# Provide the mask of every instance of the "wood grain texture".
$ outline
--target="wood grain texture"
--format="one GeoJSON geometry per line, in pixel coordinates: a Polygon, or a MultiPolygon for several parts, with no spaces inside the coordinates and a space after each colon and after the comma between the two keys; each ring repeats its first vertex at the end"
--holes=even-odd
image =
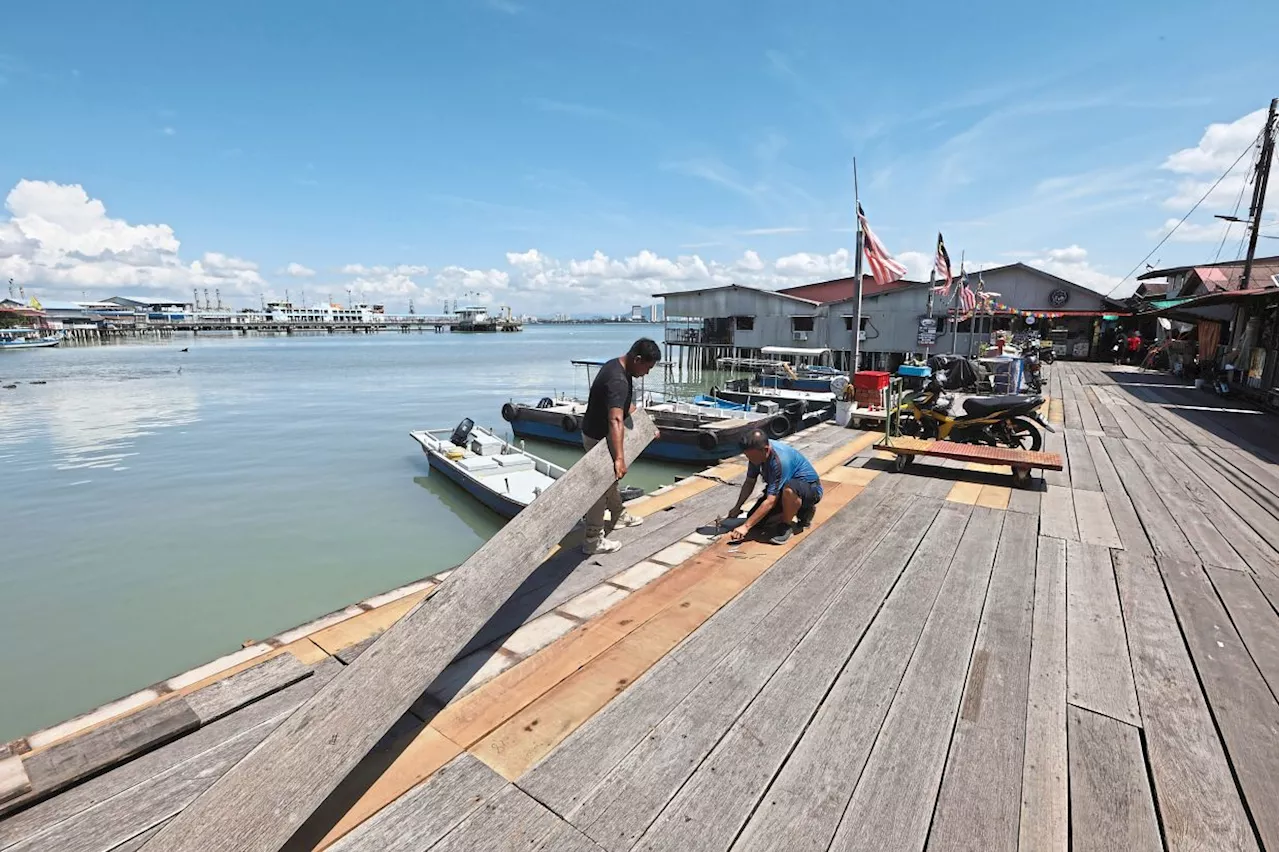
{"type": "Polygon", "coordinates": [[[1255,495],[1262,493],[1257,489],[1246,486],[1247,490],[1230,477],[1217,465],[1194,447],[1176,454],[1179,461],[1191,470],[1207,488],[1229,506],[1260,537],[1274,550],[1280,547],[1277,541],[1277,517],[1271,507],[1258,500],[1255,495]]]}
{"type": "Polygon", "coordinates": [[[1033,518],[1016,514],[1005,517],[989,590],[979,625],[976,642],[929,835],[929,850],[974,850],[1016,852],[1018,846],[1028,698],[1028,661],[1031,655],[1034,571],[1028,569],[1029,555],[1037,550],[1037,525],[1033,518]]]}
{"type": "Polygon", "coordinates": [[[4,802],[22,795],[30,791],[31,785],[20,756],[7,756],[0,759],[0,802],[4,802]]]}
{"type": "MultiPolygon", "coordinates": [[[[971,514],[970,508],[947,504],[941,509],[900,581],[852,655],[775,779],[761,767],[759,783],[769,785],[733,849],[753,852],[786,849],[796,852],[817,852],[828,847],[855,786],[938,596],[971,514]]],[[[733,817],[730,803],[715,799],[725,813],[705,817],[714,837],[719,823],[733,817]]],[[[690,815],[708,810],[706,803],[691,799],[681,810],[671,810],[670,820],[681,819],[686,808],[690,815]]],[[[743,726],[738,736],[748,742],[725,752],[725,757],[751,751],[750,738],[756,731],[743,726]]],[[[735,804],[737,808],[753,808],[758,797],[747,793],[735,804]]],[[[711,784],[711,765],[698,771],[700,785],[711,784]]],[[[952,580],[951,590],[958,590],[961,580],[952,580]]]]}
{"type": "MultiPolygon", "coordinates": [[[[1050,453],[1056,453],[1065,458],[1067,457],[1067,450],[1064,436],[1059,432],[1048,432],[1044,433],[1043,450],[1050,453]]],[[[1044,479],[1048,484],[1063,487],[1070,487],[1071,483],[1069,465],[1063,471],[1044,470],[1044,479]]]]}
{"type": "Polygon", "coordinates": [[[280,690],[309,676],[312,671],[291,654],[281,654],[187,695],[184,699],[202,724],[206,724],[243,706],[280,690]]]}
{"type": "Polygon", "coordinates": [[[1065,852],[1068,848],[1068,775],[1066,697],[1067,678],[1066,543],[1058,539],[1039,537],[1037,546],[1032,637],[1030,660],[1021,810],[1018,847],[1021,852],[1065,852]]]}
{"type": "MultiPolygon", "coordinates": [[[[146,845],[147,852],[274,852],[300,826],[468,642],[515,592],[536,567],[528,554],[546,554],[615,480],[608,446],[598,444],[450,576],[440,589],[383,633],[376,642],[277,729],[270,737],[146,845]],[[289,803],[283,814],[277,802],[289,803]]],[[[634,460],[653,438],[654,426],[643,410],[638,410],[623,446],[628,463],[634,460]]]]}
{"type": "Polygon", "coordinates": [[[1138,729],[1109,717],[1076,707],[1069,707],[1069,737],[1072,843],[1073,852],[1162,852],[1162,845],[1138,729]]]}
{"type": "Polygon", "coordinates": [[[1277,779],[1276,755],[1280,752],[1280,739],[1277,735],[1277,718],[1280,708],[1232,624],[1211,583],[1199,565],[1158,560],[1158,564],[1191,655],[1247,805],[1268,852],[1280,850],[1280,830],[1276,805],[1280,795],[1277,779]]]}
{"type": "Polygon", "coordinates": [[[1086,443],[1086,435],[1081,431],[1067,430],[1063,436],[1067,447],[1067,459],[1073,489],[1077,491],[1101,492],[1101,485],[1086,443]]]}
{"type": "Polygon", "coordinates": [[[513,785],[508,784],[467,816],[441,840],[425,848],[430,852],[526,852],[545,848],[545,842],[562,826],[562,821],[540,804],[513,785]]]}
{"type": "Polygon", "coordinates": [[[1084,543],[1097,545],[1110,548],[1121,549],[1123,544],[1111,515],[1111,509],[1104,494],[1096,491],[1076,491],[1073,493],[1080,540],[1084,543]]]}
{"type": "Polygon", "coordinates": [[[1169,852],[1188,850],[1253,850],[1257,845],[1218,736],[1154,560],[1124,552],[1114,554],[1116,574],[1138,690],[1149,765],[1154,784],[1157,805],[1169,852]]]}
{"type": "Polygon", "coordinates": [[[1067,658],[1069,702],[1136,726],[1140,725],[1139,709],[1110,552],[1099,546],[1067,543],[1067,658]]]}
{"type": "Polygon", "coordinates": [[[1005,513],[975,508],[940,594],[946,604],[933,610],[832,843],[833,852],[898,848],[923,848],[963,688],[1005,513]]]}
{"type": "MultiPolygon", "coordinates": [[[[1154,552],[1165,557],[1176,558],[1192,551],[1192,546],[1157,493],[1129,454],[1123,441],[1112,439],[1102,439],[1102,444],[1139,518],[1154,552]]],[[[1129,539],[1124,536],[1124,529],[1120,529],[1127,550],[1141,553],[1129,547],[1129,539]]],[[[1113,517],[1119,516],[1113,509],[1113,517]]]]}
{"type": "Polygon", "coordinates": [[[1252,578],[1233,571],[1209,567],[1207,572],[1230,617],[1231,621],[1256,665],[1274,696],[1280,696],[1277,686],[1277,671],[1280,667],[1280,651],[1278,647],[1276,614],[1252,578]]]}
{"type": "Polygon", "coordinates": [[[1095,466],[1095,471],[1099,478],[1112,522],[1120,539],[1122,548],[1136,553],[1149,554],[1153,552],[1142,523],[1114,466],[1101,441],[1094,437],[1088,437],[1086,442],[1095,466]]]}
{"type": "Polygon", "coordinates": [[[1073,489],[1050,484],[1042,497],[1040,519],[1040,534],[1071,541],[1078,541],[1079,537],[1074,499],[1073,489]]]}

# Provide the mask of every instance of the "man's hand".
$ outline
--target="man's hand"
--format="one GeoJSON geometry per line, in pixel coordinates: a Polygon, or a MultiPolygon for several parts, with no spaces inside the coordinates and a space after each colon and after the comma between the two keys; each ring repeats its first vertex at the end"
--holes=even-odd
{"type": "Polygon", "coordinates": [[[745,526],[740,526],[732,531],[729,537],[729,543],[736,543],[744,541],[747,535],[748,531],[745,526]]]}
{"type": "Polygon", "coordinates": [[[657,440],[661,437],[661,433],[659,429],[655,426],[654,432],[654,436],[653,440],[657,440]]]}
{"type": "Polygon", "coordinates": [[[620,480],[624,478],[628,470],[625,458],[619,457],[614,460],[614,470],[616,479],[620,480]]]}

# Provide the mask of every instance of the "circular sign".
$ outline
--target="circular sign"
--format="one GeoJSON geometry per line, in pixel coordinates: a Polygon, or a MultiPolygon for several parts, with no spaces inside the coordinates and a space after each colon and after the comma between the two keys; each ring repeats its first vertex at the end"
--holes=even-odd
{"type": "Polygon", "coordinates": [[[1069,292],[1065,289],[1056,289],[1050,293],[1050,302],[1055,307],[1061,307],[1065,305],[1069,298],[1069,292]]]}
{"type": "Polygon", "coordinates": [[[1026,316],[1025,319],[1026,324],[1030,326],[1035,324],[1036,320],[1034,316],[1026,316]]]}

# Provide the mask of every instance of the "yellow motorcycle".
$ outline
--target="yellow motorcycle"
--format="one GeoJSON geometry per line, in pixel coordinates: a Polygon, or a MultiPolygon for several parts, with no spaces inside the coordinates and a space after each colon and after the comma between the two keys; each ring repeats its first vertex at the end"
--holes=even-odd
{"type": "Polygon", "coordinates": [[[942,384],[934,376],[921,391],[904,398],[899,407],[897,421],[899,434],[911,437],[1039,451],[1044,441],[1036,423],[1049,432],[1056,431],[1038,414],[1045,401],[1040,395],[1014,395],[967,398],[963,405],[964,414],[956,417],[950,413],[952,399],[944,394],[942,384]]]}

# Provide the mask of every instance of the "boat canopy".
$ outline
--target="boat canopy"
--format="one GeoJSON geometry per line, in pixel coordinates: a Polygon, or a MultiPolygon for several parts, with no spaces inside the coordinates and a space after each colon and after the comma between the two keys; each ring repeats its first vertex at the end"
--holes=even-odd
{"type": "MultiPolygon", "coordinates": [[[[613,359],[595,360],[597,359],[575,359],[570,362],[573,366],[600,367],[608,363],[608,361],[613,359]]],[[[673,366],[674,362],[660,360],[654,364],[659,367],[666,367],[673,366]]]]}
{"type": "Polygon", "coordinates": [[[780,355],[799,356],[819,358],[830,355],[831,351],[829,348],[804,348],[773,346],[766,346],[761,349],[761,354],[772,355],[780,355]]]}

